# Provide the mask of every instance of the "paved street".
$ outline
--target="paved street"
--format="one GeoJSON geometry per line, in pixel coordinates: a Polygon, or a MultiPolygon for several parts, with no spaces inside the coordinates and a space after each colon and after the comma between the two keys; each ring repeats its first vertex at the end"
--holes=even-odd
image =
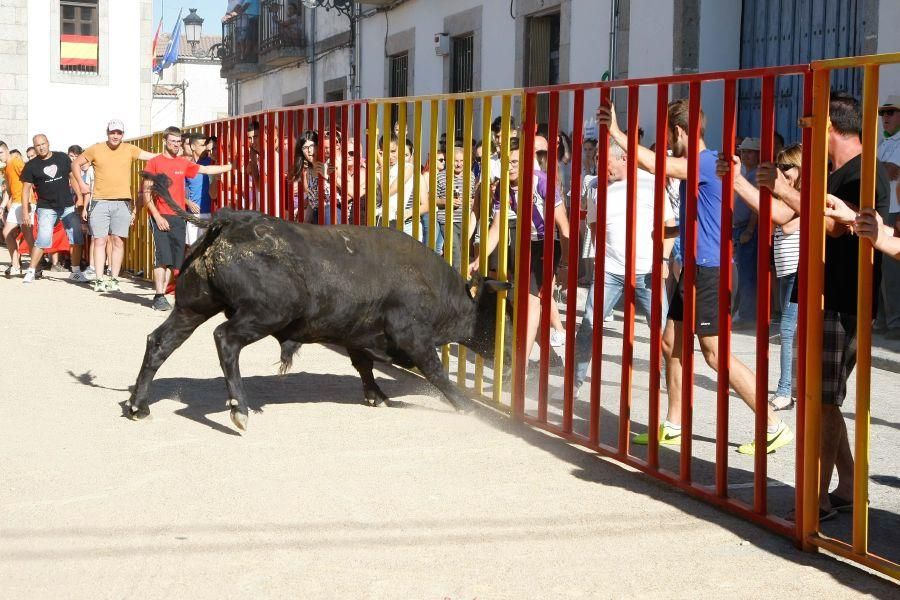
{"type": "MultiPolygon", "coordinates": [[[[305,347],[288,376],[276,377],[277,344],[267,338],[244,351],[241,368],[254,406],[246,435],[234,432],[224,407],[225,391],[210,333],[220,318],[201,327],[160,371],[152,393],[153,420],[136,424],[119,416],[142,357],[145,337],[165,316],[150,311],[151,289],[126,282],[121,294],[98,296],[85,288],[50,276],[30,287],[0,279],[3,307],[27,307],[20,319],[12,309],[0,326],[6,356],[0,367],[5,392],[0,397],[0,456],[4,457],[0,495],[0,578],[8,598],[517,598],[698,597],[758,598],[776,591],[783,597],[892,597],[897,586],[835,559],[798,552],[789,542],[608,461],[483,409],[470,416],[455,414],[418,377],[390,368],[376,374],[399,407],[375,409],[362,405],[360,383],[345,355],[321,346],[305,347]]],[[[887,455],[898,439],[896,406],[885,408],[895,375],[878,372],[873,427],[873,473],[889,478],[898,471],[887,455]]],[[[773,479],[791,484],[792,453],[778,453],[771,461],[773,479]]],[[[895,510],[896,489],[873,482],[873,508],[895,510]]],[[[710,436],[706,394],[697,394],[698,436],[710,436]]],[[[732,427],[734,441],[746,437],[750,417],[735,404],[732,427]]],[[[732,465],[736,485],[750,465],[735,454],[732,465]]],[[[635,421],[641,422],[640,396],[646,384],[639,377],[635,387],[635,421]]],[[[608,379],[614,383],[615,342],[608,343],[608,379]]],[[[699,465],[711,446],[701,439],[695,446],[699,465]]]]}

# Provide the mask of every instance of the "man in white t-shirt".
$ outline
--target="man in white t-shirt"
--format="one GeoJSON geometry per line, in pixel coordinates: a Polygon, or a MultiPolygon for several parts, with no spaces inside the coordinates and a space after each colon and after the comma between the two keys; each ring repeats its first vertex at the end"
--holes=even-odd
{"type": "MultiPolygon", "coordinates": [[[[609,185],[606,191],[605,258],[604,304],[602,318],[610,315],[624,292],[626,267],[627,158],[623,149],[610,138],[608,162],[608,175],[609,185]]],[[[655,176],[638,168],[635,222],[635,303],[650,323],[652,302],[653,226],[655,195],[655,176]]],[[[575,347],[575,386],[576,390],[585,382],[591,357],[594,310],[594,282],[588,292],[583,318],[576,334],[575,347]]],[[[603,226],[597,223],[597,176],[585,176],[582,195],[587,207],[587,221],[590,227],[603,226]]],[[[663,269],[667,264],[674,242],[676,218],[670,203],[664,198],[663,206],[665,226],[672,237],[664,237],[663,254],[663,269]]],[[[662,291],[662,321],[658,325],[661,329],[667,312],[665,290],[662,291]]],[[[667,277],[664,269],[663,280],[667,277]]]]}
{"type": "MultiPolygon", "coordinates": [[[[898,186],[900,186],[900,95],[891,95],[879,107],[878,112],[882,122],[884,136],[878,147],[878,159],[883,163],[891,184],[890,214],[886,223],[895,227],[896,231],[900,225],[900,201],[898,201],[898,186]]],[[[875,330],[882,332],[889,339],[900,339],[900,263],[890,260],[882,261],[882,301],[875,330]]]]}

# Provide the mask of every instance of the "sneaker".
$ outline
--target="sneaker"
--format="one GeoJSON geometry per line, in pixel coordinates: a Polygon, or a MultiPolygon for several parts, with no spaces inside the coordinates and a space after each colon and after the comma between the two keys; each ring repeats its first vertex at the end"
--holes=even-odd
{"type": "Polygon", "coordinates": [[[116,292],[120,291],[119,282],[117,278],[113,277],[109,277],[106,283],[106,287],[105,291],[110,292],[116,292]]]}
{"type": "Polygon", "coordinates": [[[14,267],[10,266],[5,272],[6,278],[11,279],[9,278],[20,276],[22,271],[19,267],[14,267]]]}
{"type": "Polygon", "coordinates": [[[604,322],[613,322],[615,317],[613,313],[611,313],[611,314],[604,318],[604,322]]]}
{"type": "Polygon", "coordinates": [[[96,281],[97,277],[96,271],[91,267],[88,267],[82,271],[87,281],[96,281]]]}
{"type": "Polygon", "coordinates": [[[68,280],[79,283],[86,283],[90,281],[83,272],[79,270],[80,271],[73,271],[68,278],[68,280]]]}
{"type": "Polygon", "coordinates": [[[23,283],[27,284],[32,283],[34,282],[35,278],[35,273],[34,271],[29,269],[25,273],[23,283]]]}
{"type": "Polygon", "coordinates": [[[566,337],[565,332],[556,330],[555,329],[551,331],[549,338],[550,340],[550,345],[553,347],[562,347],[565,343],[566,337]]]}
{"type": "MultiPolygon", "coordinates": [[[[680,445],[682,436],[681,429],[674,429],[664,423],[659,426],[659,445],[677,446],[680,445]]],[[[647,445],[649,442],[649,433],[643,433],[635,436],[633,443],[637,445],[647,445]]]]}
{"type": "Polygon", "coordinates": [[[104,274],[107,276],[111,276],[111,269],[110,267],[106,267],[104,271],[104,274]]]}
{"type": "MultiPolygon", "coordinates": [[[[794,435],[786,423],[782,421],[775,432],[771,433],[767,433],[767,439],[766,452],[771,453],[788,444],[794,439],[794,435]]],[[[737,452],[746,455],[753,455],[755,452],[755,442],[748,442],[738,447],[737,452]]]]}
{"type": "Polygon", "coordinates": [[[795,399],[793,398],[776,394],[768,401],[774,411],[792,410],[795,405],[795,399]]]}
{"type": "Polygon", "coordinates": [[[103,292],[107,291],[107,279],[104,277],[96,277],[91,283],[91,287],[94,292],[103,292]]]}
{"type": "Polygon", "coordinates": [[[161,311],[168,311],[172,309],[171,305],[165,297],[166,296],[159,296],[154,299],[152,306],[154,310],[161,311]]]}
{"type": "Polygon", "coordinates": [[[60,264],[56,264],[51,267],[51,272],[66,272],[69,270],[64,267],[64,266],[60,264]]]}

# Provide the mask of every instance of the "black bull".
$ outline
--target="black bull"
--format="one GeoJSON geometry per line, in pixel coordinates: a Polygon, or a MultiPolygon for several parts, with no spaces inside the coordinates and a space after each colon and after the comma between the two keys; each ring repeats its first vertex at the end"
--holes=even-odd
{"type": "MultiPolygon", "coordinates": [[[[361,376],[365,400],[375,405],[388,400],[373,378],[373,361],[392,362],[406,368],[417,367],[457,410],[470,402],[444,373],[436,348],[447,343],[460,343],[487,358],[493,358],[498,291],[510,287],[507,283],[475,277],[469,284],[435,253],[402,232],[383,228],[294,224],[255,212],[220,210],[208,221],[199,220],[176,205],[170,196],[168,176],[143,174],[153,181],[153,190],[182,217],[207,230],[183,263],[176,287],[176,306],[168,318],[148,336],[145,354],[132,396],[125,406],[132,420],[149,417],[148,396],[151,380],[165,360],[203,323],[223,310],[228,320],[215,328],[214,339],[226,381],[232,420],[241,431],[247,427],[248,407],[238,366],[241,349],[271,334],[281,345],[281,373],[290,368],[292,358],[303,343],[328,343],[345,347],[352,363],[361,376]]],[[[511,327],[508,311],[505,324],[506,358],[510,356],[511,327]]]]}

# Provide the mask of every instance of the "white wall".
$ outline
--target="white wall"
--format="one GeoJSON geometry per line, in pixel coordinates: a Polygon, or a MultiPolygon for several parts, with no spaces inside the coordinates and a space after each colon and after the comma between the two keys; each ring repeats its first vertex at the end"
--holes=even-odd
{"type": "MultiPolygon", "coordinates": [[[[48,17],[51,13],[51,0],[28,0],[29,79],[28,99],[29,105],[28,138],[38,133],[46,133],[53,149],[63,149],[72,144],[88,145],[105,138],[106,123],[113,118],[122,119],[126,128],[126,136],[144,135],[149,126],[149,115],[141,115],[141,96],[149,97],[151,91],[141,81],[141,69],[149,69],[149,51],[145,57],[141,50],[143,7],[141,2],[115,0],[107,3],[109,18],[107,32],[109,44],[107,83],[99,85],[53,82],[50,74],[58,72],[58,65],[54,64],[51,49],[59,40],[53,40],[47,25],[48,17]]],[[[91,76],[84,76],[85,82],[91,82],[91,76]]],[[[104,25],[101,21],[101,36],[104,25]]]]}
{"type": "MultiPolygon", "coordinates": [[[[900,52],[900,33],[897,32],[900,25],[900,2],[888,0],[882,0],[879,4],[877,53],[887,53],[900,52]]],[[[885,65],[880,68],[879,83],[879,103],[885,100],[888,95],[900,94],[900,65],[885,65]]]]}
{"type": "MultiPolygon", "coordinates": [[[[631,6],[628,54],[629,58],[628,78],[638,78],[653,77],[672,74],[673,58],[672,54],[674,31],[674,0],[657,0],[653,3],[648,2],[632,1],[631,6]]],[[[654,86],[642,86],[640,90],[639,113],[641,126],[645,132],[643,143],[648,146],[653,143],[656,133],[656,90],[654,86]]]]}
{"type": "MultiPolygon", "coordinates": [[[[227,99],[227,80],[220,78],[220,65],[213,63],[204,64],[184,63],[177,63],[163,71],[162,77],[157,83],[171,85],[187,82],[185,120],[187,126],[194,125],[226,117],[228,112],[227,99]]],[[[182,107],[181,90],[178,90],[178,98],[154,98],[151,114],[151,129],[156,132],[170,125],[182,126],[182,107]]],[[[153,81],[157,82],[157,76],[153,75],[153,81]]]]}
{"type": "MultiPolygon", "coordinates": [[[[740,48],[742,0],[717,0],[713,2],[701,2],[699,72],[731,70],[740,68],[740,48]]],[[[721,147],[724,91],[724,85],[720,82],[710,84],[704,84],[702,88],[702,106],[707,118],[706,141],[710,148],[717,149],[721,147]]]]}

